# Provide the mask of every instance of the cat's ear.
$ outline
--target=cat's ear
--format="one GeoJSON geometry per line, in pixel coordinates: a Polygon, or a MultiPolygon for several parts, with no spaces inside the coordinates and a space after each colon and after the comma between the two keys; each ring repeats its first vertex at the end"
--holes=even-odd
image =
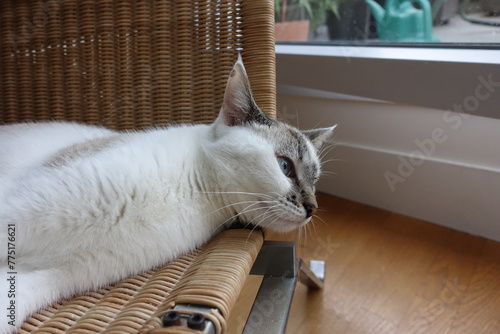
{"type": "Polygon", "coordinates": [[[223,123],[228,126],[233,126],[242,125],[249,122],[269,123],[270,121],[264,113],[259,109],[254,100],[251,92],[250,85],[242,59],[240,54],[230,74],[226,87],[223,104],[219,114],[217,121],[223,123]]]}
{"type": "Polygon", "coordinates": [[[337,125],[328,128],[324,128],[309,130],[302,131],[302,133],[308,137],[311,141],[316,150],[320,150],[320,149],[332,135],[334,130],[335,129],[337,125]]]}

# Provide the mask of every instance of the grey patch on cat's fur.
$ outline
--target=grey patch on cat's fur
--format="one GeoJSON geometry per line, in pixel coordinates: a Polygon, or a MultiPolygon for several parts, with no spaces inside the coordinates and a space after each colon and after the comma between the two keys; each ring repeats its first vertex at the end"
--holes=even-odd
{"type": "Polygon", "coordinates": [[[74,159],[88,157],[100,152],[115,143],[119,136],[112,136],[110,137],[98,138],[81,143],[77,143],[63,149],[58,152],[52,157],[44,163],[44,167],[57,168],[69,165],[74,159]]]}
{"type": "Polygon", "coordinates": [[[303,136],[297,131],[291,128],[288,128],[289,133],[296,139],[297,145],[296,149],[297,149],[298,156],[298,160],[302,162],[304,160],[304,156],[306,149],[307,151],[306,145],[305,145],[303,136]]]}
{"type": "Polygon", "coordinates": [[[276,121],[266,116],[255,104],[256,103],[252,103],[249,107],[251,109],[247,111],[247,122],[253,122],[264,125],[271,127],[276,121]]]}

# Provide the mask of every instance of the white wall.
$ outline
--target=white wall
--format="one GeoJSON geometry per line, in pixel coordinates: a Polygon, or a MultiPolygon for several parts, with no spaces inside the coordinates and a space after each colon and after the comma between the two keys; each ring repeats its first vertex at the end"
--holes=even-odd
{"type": "Polygon", "coordinates": [[[331,194],[400,213],[473,234],[500,241],[500,120],[460,114],[421,107],[359,100],[348,100],[279,94],[278,99],[278,114],[286,121],[303,129],[338,124],[334,140],[335,146],[325,159],[336,159],[325,165],[324,169],[335,174],[323,177],[318,184],[318,190],[331,194]]]}

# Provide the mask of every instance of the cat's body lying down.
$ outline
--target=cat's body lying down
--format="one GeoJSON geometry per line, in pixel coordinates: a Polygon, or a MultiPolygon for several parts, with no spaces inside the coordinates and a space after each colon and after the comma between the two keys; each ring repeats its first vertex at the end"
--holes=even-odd
{"type": "Polygon", "coordinates": [[[66,123],[20,124],[0,127],[0,277],[1,308],[0,333],[11,331],[33,312],[62,298],[97,288],[164,263],[205,243],[215,233],[237,219],[246,222],[280,231],[289,231],[306,224],[315,212],[314,185],[320,173],[317,150],[331,134],[333,128],[303,132],[266,117],[253,102],[243,64],[239,60],[231,73],[219,117],[212,125],[184,125],[141,132],[119,133],[102,128],[66,123]],[[15,261],[12,270],[7,254],[9,240],[8,225],[15,227],[15,261]],[[15,298],[4,298],[10,287],[8,271],[16,273],[15,298]],[[15,301],[15,324],[2,313],[15,301]]]}

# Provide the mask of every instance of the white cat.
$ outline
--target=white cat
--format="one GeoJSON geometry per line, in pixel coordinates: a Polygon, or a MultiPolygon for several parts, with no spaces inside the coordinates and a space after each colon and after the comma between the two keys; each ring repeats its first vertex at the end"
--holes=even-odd
{"type": "Polygon", "coordinates": [[[66,123],[40,123],[0,126],[0,333],[12,332],[33,312],[60,299],[101,287],[130,275],[158,266],[205,243],[216,233],[236,220],[280,231],[290,231],[306,224],[316,212],[314,185],[320,174],[319,149],[332,133],[334,127],[303,132],[265,116],[255,104],[243,64],[240,58],[230,74],[220,114],[212,125],[182,125],[137,132],[115,132],[103,128],[66,123]]]}

